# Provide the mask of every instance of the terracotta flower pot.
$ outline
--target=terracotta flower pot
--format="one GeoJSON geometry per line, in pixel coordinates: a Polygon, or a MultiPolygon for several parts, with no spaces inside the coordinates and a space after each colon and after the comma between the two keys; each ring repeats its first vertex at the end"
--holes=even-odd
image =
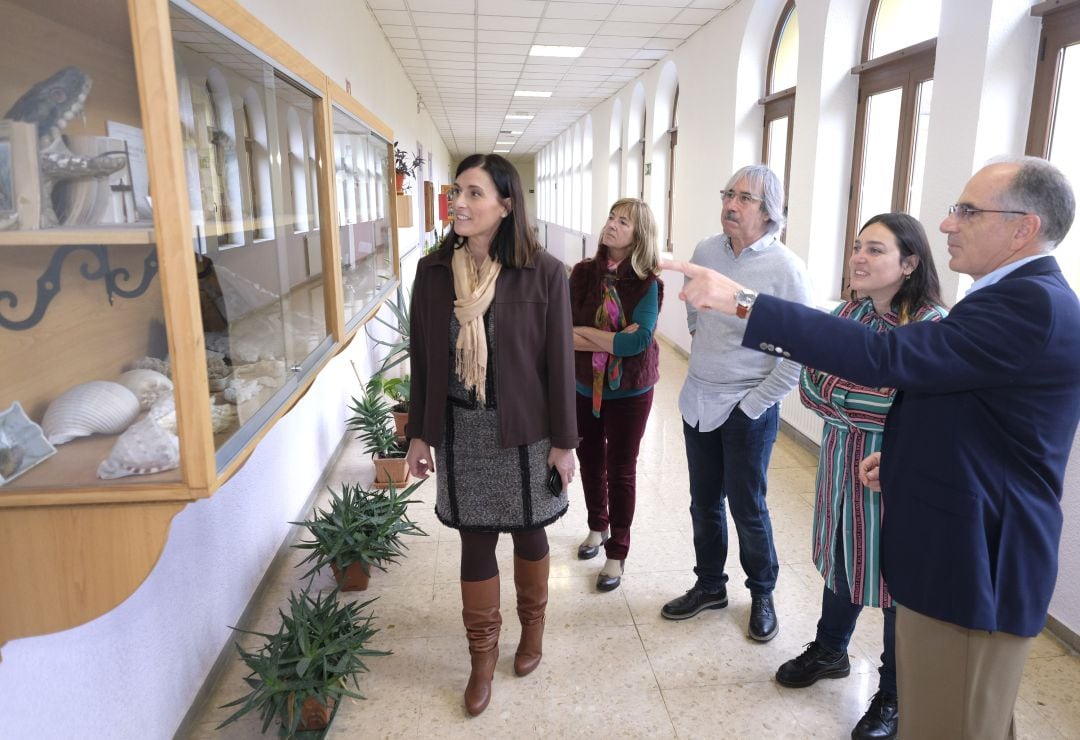
{"type": "Polygon", "coordinates": [[[402,412],[394,411],[393,413],[395,424],[395,430],[396,436],[404,438],[406,431],[406,427],[409,417],[409,412],[402,412]]]}
{"type": "Polygon", "coordinates": [[[316,697],[308,697],[301,706],[301,719],[296,731],[313,731],[325,729],[329,724],[335,703],[334,697],[328,697],[326,705],[316,697]]]}
{"type": "Polygon", "coordinates": [[[405,174],[400,172],[395,172],[396,186],[396,193],[400,195],[404,193],[403,189],[405,174]]]}
{"type": "Polygon", "coordinates": [[[332,572],[341,591],[363,591],[368,588],[370,576],[364,571],[360,563],[351,563],[343,572],[336,563],[331,563],[332,572]]]}
{"type": "Polygon", "coordinates": [[[374,489],[387,489],[391,480],[395,488],[399,490],[406,486],[409,480],[409,472],[407,462],[404,456],[399,457],[375,457],[373,462],[375,467],[375,479],[372,485],[374,489]]]}

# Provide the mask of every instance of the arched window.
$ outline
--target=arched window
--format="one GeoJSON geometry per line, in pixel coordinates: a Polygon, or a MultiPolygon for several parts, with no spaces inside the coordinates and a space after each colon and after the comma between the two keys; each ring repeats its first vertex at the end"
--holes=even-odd
{"type": "Polygon", "coordinates": [[[246,172],[252,222],[253,240],[274,238],[273,217],[273,208],[270,183],[270,162],[268,152],[268,137],[265,117],[259,95],[253,87],[248,87],[244,94],[243,110],[246,129],[245,136],[245,149],[247,160],[246,172]]]}
{"type": "Polygon", "coordinates": [[[759,102],[764,108],[764,122],[762,160],[781,177],[784,185],[785,201],[785,213],[787,208],[786,200],[790,184],[790,164],[799,49],[799,26],[798,11],[793,0],[788,0],[781,12],[774,33],[767,66],[765,95],[759,102]]]}
{"type": "Polygon", "coordinates": [[[583,157],[582,128],[580,122],[574,125],[572,129],[571,148],[571,178],[572,182],[571,197],[571,215],[570,228],[578,231],[582,230],[582,175],[583,157]]]}
{"type": "Polygon", "coordinates": [[[214,212],[210,223],[214,224],[219,248],[243,245],[241,182],[237,146],[237,134],[230,90],[223,74],[216,67],[208,70],[206,85],[209,98],[211,118],[211,158],[213,199],[212,204],[214,212]]]}
{"type": "MultiPolygon", "coordinates": [[[[1060,168],[1073,183],[1080,183],[1080,142],[1075,133],[1080,127],[1080,5],[1073,5],[1062,9],[1047,10],[1043,18],[1026,152],[1030,155],[1044,157],[1060,168]]],[[[1053,251],[1067,279],[1074,290],[1080,290],[1080,236],[1075,228],[1053,251]]]]}
{"type": "Polygon", "coordinates": [[[314,231],[320,228],[319,214],[319,200],[317,184],[317,161],[315,149],[314,122],[313,117],[308,117],[306,133],[307,147],[307,171],[310,201],[310,212],[314,231]]]}
{"type": "Polygon", "coordinates": [[[594,227],[592,221],[592,178],[593,156],[593,134],[592,115],[586,115],[583,130],[582,155],[583,160],[582,171],[582,211],[583,217],[582,230],[587,233],[591,233],[594,227]]]}
{"type": "Polygon", "coordinates": [[[304,233],[309,231],[307,184],[307,179],[304,167],[306,160],[306,147],[304,141],[303,131],[297,110],[290,107],[286,114],[288,143],[288,171],[291,188],[294,222],[293,233],[304,233]]]}
{"type": "MultiPolygon", "coordinates": [[[[917,218],[921,201],[927,132],[931,106],[937,30],[940,18],[941,0],[871,0],[864,35],[862,63],[851,71],[859,76],[859,92],[852,169],[852,182],[845,247],[845,264],[858,229],[870,216],[887,211],[906,211],[917,218]]],[[[844,268],[844,290],[848,283],[844,268]]]]}
{"type": "Polygon", "coordinates": [[[626,196],[644,199],[645,150],[646,144],[646,111],[644,86],[639,82],[634,89],[629,108],[627,131],[627,142],[628,146],[626,168],[626,179],[624,192],[626,196]]]}
{"type": "Polygon", "coordinates": [[[614,203],[619,197],[622,191],[622,161],[624,145],[623,135],[624,129],[622,122],[622,104],[620,100],[616,100],[613,104],[609,132],[608,183],[608,204],[614,203]]]}

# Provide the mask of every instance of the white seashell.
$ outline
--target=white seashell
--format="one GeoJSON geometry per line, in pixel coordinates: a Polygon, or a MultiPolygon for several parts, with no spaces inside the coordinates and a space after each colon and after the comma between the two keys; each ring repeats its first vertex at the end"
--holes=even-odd
{"type": "Polygon", "coordinates": [[[177,423],[175,405],[175,400],[173,396],[168,396],[155,403],[150,409],[147,416],[152,419],[162,428],[172,433],[177,433],[177,423]]]}
{"type": "Polygon", "coordinates": [[[169,378],[157,371],[139,368],[125,372],[116,381],[134,393],[140,403],[142,410],[148,410],[158,401],[173,392],[173,383],[169,378]]]}
{"type": "Polygon", "coordinates": [[[179,467],[179,441],[176,435],[160,427],[148,414],[144,419],[132,425],[118,437],[108,457],[98,466],[97,477],[104,479],[113,479],[133,475],[147,475],[173,469],[179,467]]]}
{"type": "Polygon", "coordinates": [[[72,387],[51,402],[41,423],[47,439],[53,445],[63,444],[76,438],[96,434],[118,434],[131,425],[140,413],[140,404],[134,393],[119,383],[107,381],[92,381],[72,387]]]}

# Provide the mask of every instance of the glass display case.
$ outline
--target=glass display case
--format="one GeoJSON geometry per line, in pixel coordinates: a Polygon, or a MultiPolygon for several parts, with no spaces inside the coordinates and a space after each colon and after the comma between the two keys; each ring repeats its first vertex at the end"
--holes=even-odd
{"type": "Polygon", "coordinates": [[[238,470],[268,427],[289,409],[397,282],[396,216],[388,178],[391,131],[235,1],[0,0],[0,267],[0,646],[8,639],[64,629],[96,617],[127,598],[149,573],[164,547],[170,521],[187,503],[210,495],[238,470]]]}
{"type": "Polygon", "coordinates": [[[394,267],[392,263],[390,206],[392,195],[392,144],[335,103],[333,107],[333,150],[345,322],[349,330],[355,327],[370,309],[373,300],[394,276],[394,267]]]}

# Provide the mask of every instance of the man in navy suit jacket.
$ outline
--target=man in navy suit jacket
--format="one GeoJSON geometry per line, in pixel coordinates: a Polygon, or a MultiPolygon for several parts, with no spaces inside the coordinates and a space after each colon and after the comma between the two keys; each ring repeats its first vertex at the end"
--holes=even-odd
{"type": "Polygon", "coordinates": [[[1072,189],[1060,171],[1042,159],[1023,157],[997,161],[975,173],[940,228],[948,237],[949,267],[976,279],[968,293],[942,322],[917,322],[880,335],[865,326],[766,295],[757,296],[719,273],[684,263],[666,264],[689,278],[680,297],[696,306],[749,317],[742,344],[872,386],[897,387],[898,393],[887,418],[882,452],[862,462],[863,482],[883,491],[882,571],[898,606],[897,625],[898,679],[904,738],[994,738],[1011,736],[1014,704],[1031,639],[1043,628],[1056,577],[1062,517],[1060,504],[1064,473],[1080,417],[1080,304],[1049,252],[1066,236],[1076,208],[1072,189]]]}

